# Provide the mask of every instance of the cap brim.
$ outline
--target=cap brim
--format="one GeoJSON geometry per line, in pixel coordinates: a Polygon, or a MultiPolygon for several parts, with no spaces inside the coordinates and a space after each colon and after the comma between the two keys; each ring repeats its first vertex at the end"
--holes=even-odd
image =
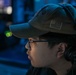
{"type": "Polygon", "coordinates": [[[23,38],[36,37],[43,34],[47,33],[47,31],[43,31],[36,28],[32,26],[28,23],[21,23],[23,24],[10,25],[9,27],[10,31],[14,34],[13,35],[19,38],[23,38]]]}

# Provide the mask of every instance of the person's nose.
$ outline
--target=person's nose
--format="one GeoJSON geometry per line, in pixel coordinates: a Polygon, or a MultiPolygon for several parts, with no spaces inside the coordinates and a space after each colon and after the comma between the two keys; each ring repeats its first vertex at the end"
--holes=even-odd
{"type": "Polygon", "coordinates": [[[27,44],[25,46],[26,50],[27,48],[26,54],[29,54],[30,49],[29,44],[29,42],[27,42],[27,44]]]}
{"type": "Polygon", "coordinates": [[[30,50],[29,42],[27,42],[27,44],[25,46],[26,49],[29,50],[30,50]]]}
{"type": "Polygon", "coordinates": [[[25,46],[26,49],[28,49],[28,41],[25,46]]]}

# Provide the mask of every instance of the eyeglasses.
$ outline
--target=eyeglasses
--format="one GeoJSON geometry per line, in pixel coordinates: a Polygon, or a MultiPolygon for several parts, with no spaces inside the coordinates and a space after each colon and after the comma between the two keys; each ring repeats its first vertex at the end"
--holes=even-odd
{"type": "Polygon", "coordinates": [[[31,48],[31,43],[40,42],[49,42],[46,40],[28,40],[28,46],[30,50],[31,48]]]}

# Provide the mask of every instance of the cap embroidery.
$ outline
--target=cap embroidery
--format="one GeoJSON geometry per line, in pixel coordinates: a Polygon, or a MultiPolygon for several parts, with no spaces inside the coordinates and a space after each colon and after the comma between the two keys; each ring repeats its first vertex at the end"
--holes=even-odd
{"type": "Polygon", "coordinates": [[[57,29],[57,30],[61,30],[62,26],[62,22],[58,22],[55,20],[51,20],[50,24],[50,28],[57,29]]]}

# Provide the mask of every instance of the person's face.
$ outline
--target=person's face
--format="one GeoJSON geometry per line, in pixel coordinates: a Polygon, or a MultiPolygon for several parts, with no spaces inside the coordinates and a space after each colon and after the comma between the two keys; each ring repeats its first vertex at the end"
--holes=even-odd
{"type": "Polygon", "coordinates": [[[49,48],[48,43],[45,39],[41,39],[35,38],[37,39],[31,38],[27,39],[30,41],[26,44],[26,48],[29,50],[27,50],[28,58],[30,59],[32,66],[37,67],[48,67],[56,63],[57,59],[57,55],[56,57],[57,53],[57,48],[58,50],[57,45],[53,46],[55,47],[49,48]],[[33,43],[33,41],[34,41],[34,42],[33,43]]]}

